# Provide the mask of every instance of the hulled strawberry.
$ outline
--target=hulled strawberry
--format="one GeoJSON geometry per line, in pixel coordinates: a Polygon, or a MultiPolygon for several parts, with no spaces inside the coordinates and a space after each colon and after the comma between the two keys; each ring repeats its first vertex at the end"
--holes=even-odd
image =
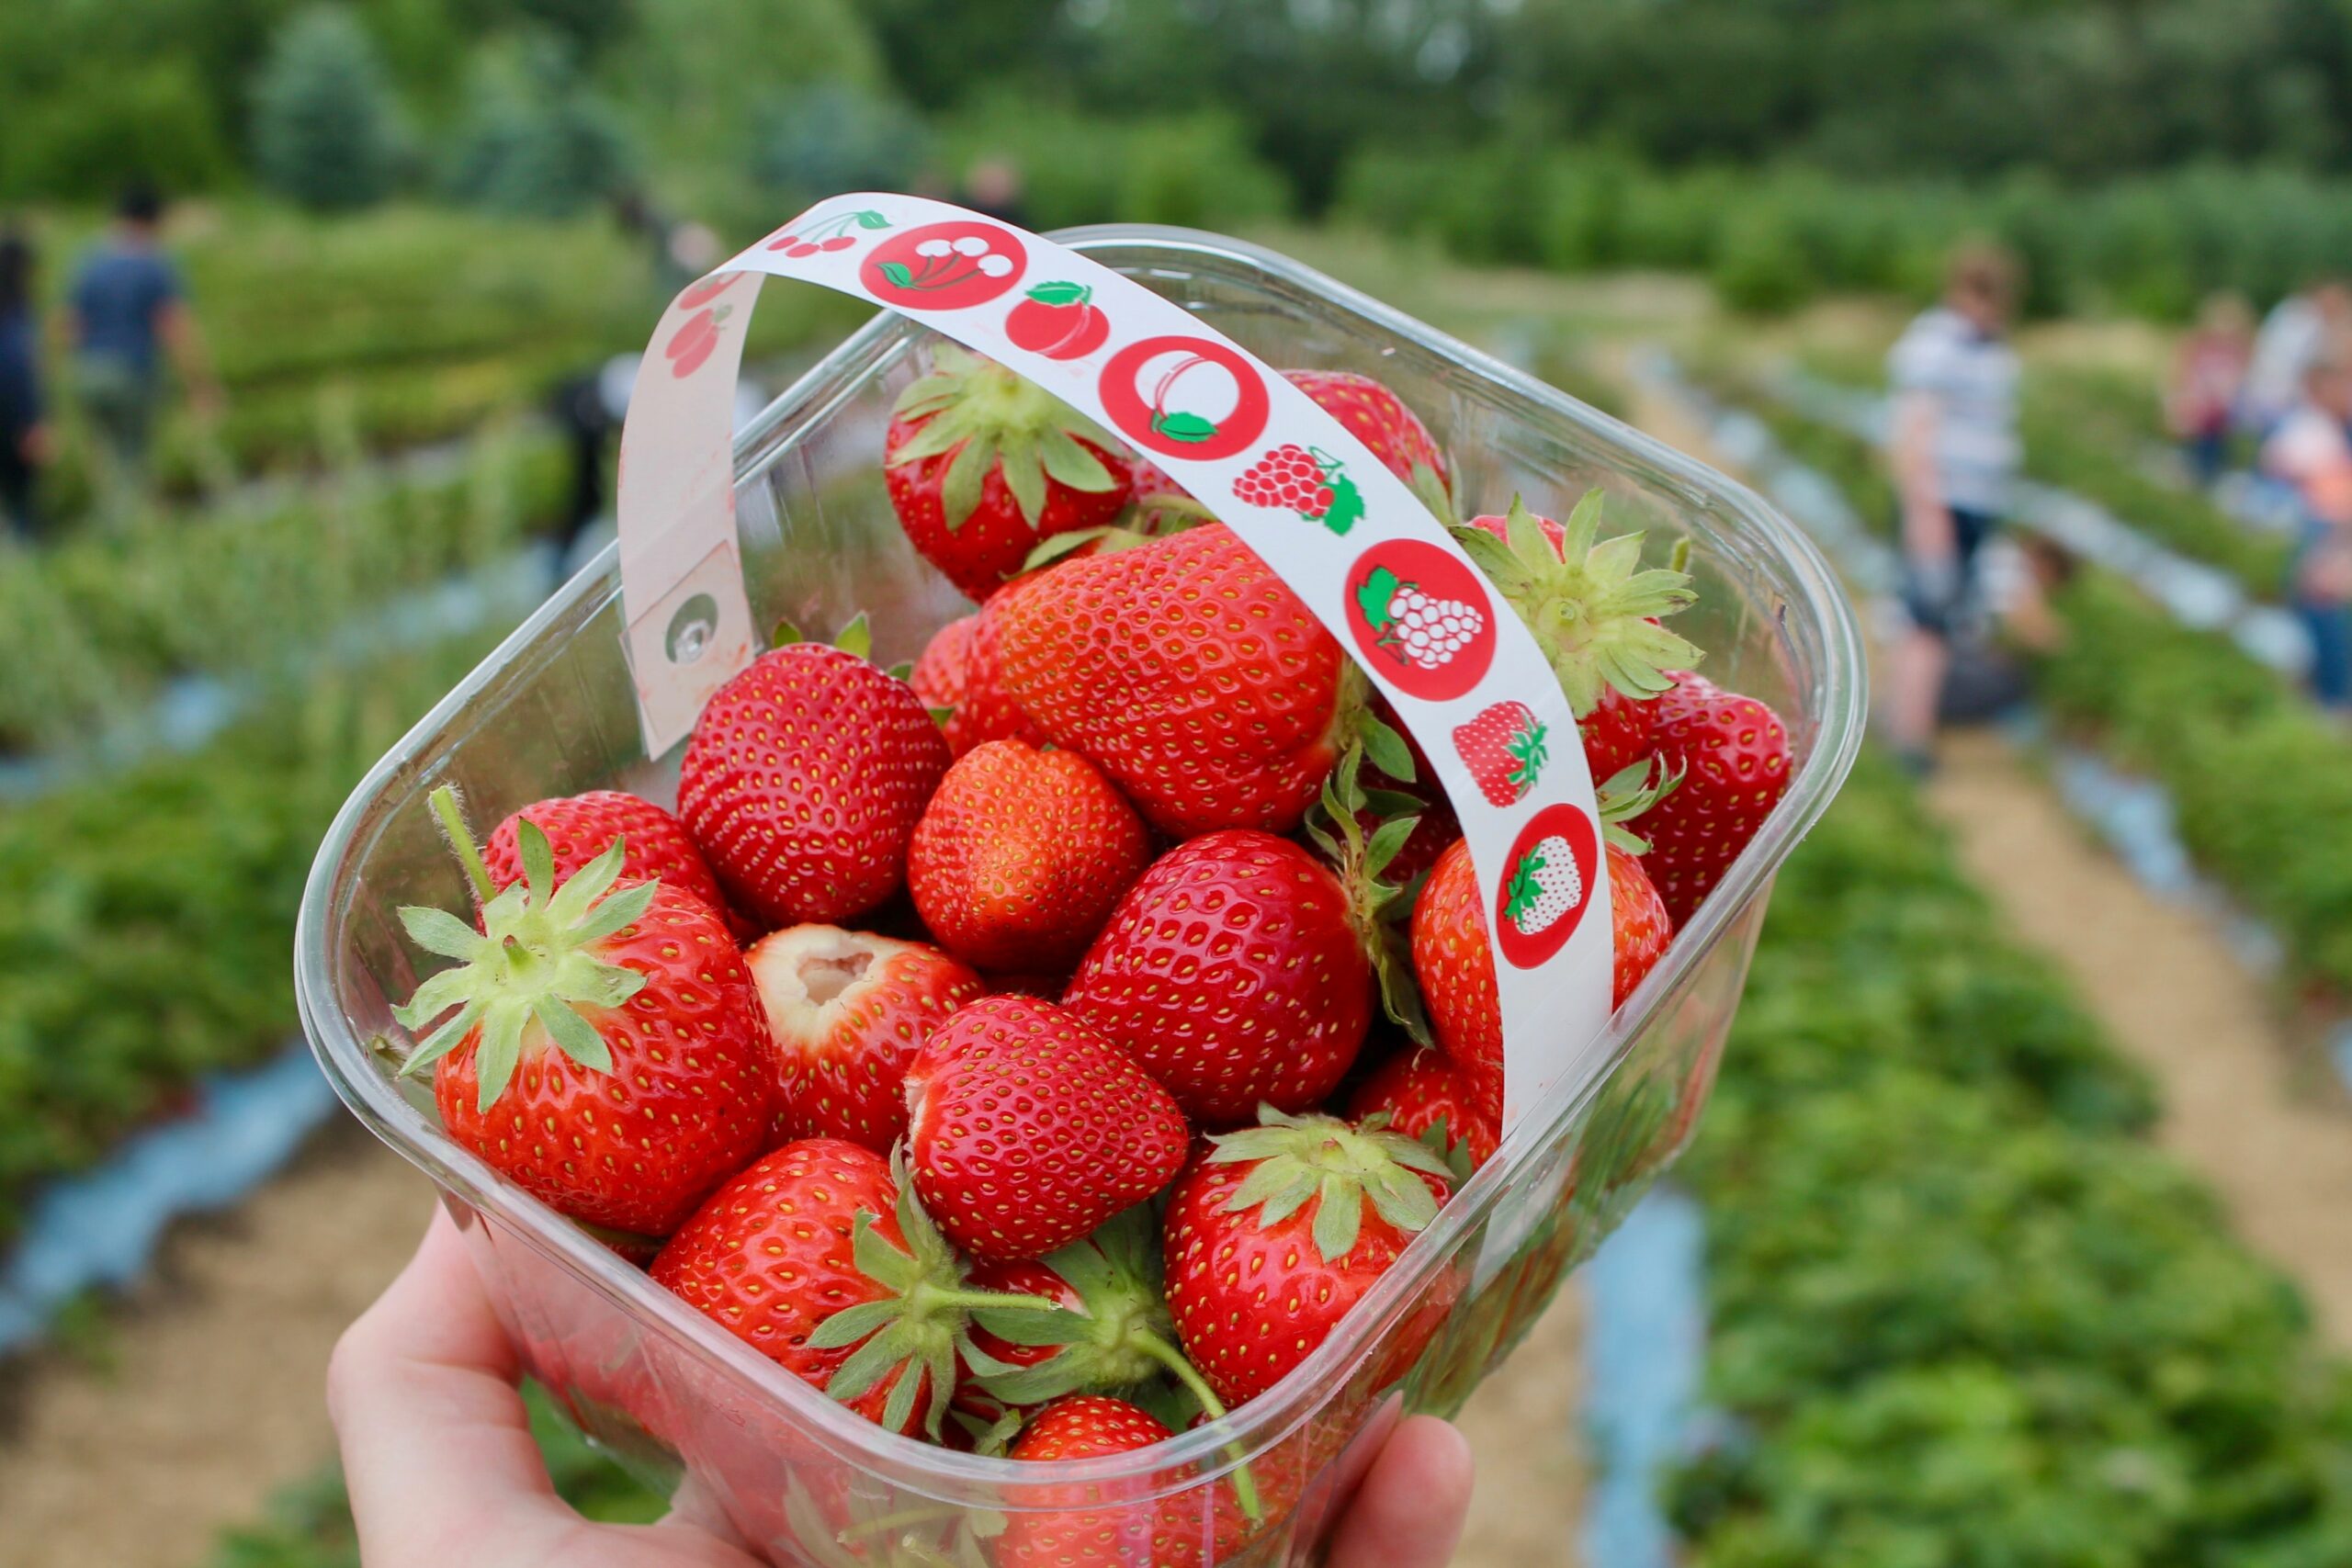
{"type": "MultiPolygon", "coordinates": [[[[1002,1568],[1193,1568],[1204,1555],[1199,1536],[1179,1527],[1185,1515],[1177,1498],[1163,1504],[1151,1496],[1149,1486],[1108,1487],[1101,1483],[1062,1483],[1013,1489],[1023,1507],[1011,1513],[995,1546],[994,1561],[1002,1568]]],[[[1169,1427],[1150,1413],[1122,1399],[1079,1393],[1057,1400],[1031,1419],[1009,1452],[1014,1461],[1038,1462],[1091,1459],[1141,1450],[1173,1436],[1169,1427]]]]}
{"type": "Polygon", "coordinates": [[[1122,551],[1066,562],[1043,576],[1006,609],[1002,635],[1003,674],[1015,699],[1052,740],[1094,761],[1158,830],[1181,838],[1234,826],[1288,831],[1316,798],[1362,709],[1353,672],[1332,637],[1282,581],[1223,524],[1210,524],[1122,551]]]}
{"type": "Polygon", "coordinates": [[[843,1141],[819,1137],[787,1144],[758,1159],[720,1188],[673,1237],[651,1265],[653,1280],[800,1378],[891,1430],[942,1433],[944,1414],[966,1369],[1002,1370],[972,1344],[969,1314],[980,1307],[1052,1312],[1051,1300],[987,1293],[969,1287],[962,1262],[917,1202],[903,1176],[873,1151],[843,1141]]]}
{"type": "Polygon", "coordinates": [[[1535,637],[1570,704],[1595,781],[1607,778],[1646,755],[1646,701],[1669,688],[1668,669],[1695,661],[1699,649],[1659,621],[1690,604],[1695,597],[1689,576],[1680,570],[1641,566],[1642,535],[1628,534],[1600,541],[1602,493],[1595,489],[1581,500],[1565,525],[1531,512],[1515,497],[1507,516],[1480,515],[1453,532],[1535,637]]]}
{"type": "Polygon", "coordinates": [[[777,1064],[776,1127],[786,1138],[835,1137],[886,1155],[906,1130],[905,1072],[917,1052],[956,1010],[987,994],[983,980],[966,964],[928,945],[811,923],[775,931],[750,948],[745,958],[774,1041],[777,1064]]]}
{"type": "Polygon", "coordinates": [[[1080,413],[1010,369],[944,342],[933,349],[933,369],[900,395],[886,440],[886,475],[893,507],[914,547],[973,600],[983,600],[1019,570],[1041,537],[1111,524],[1126,503],[1130,489],[1129,463],[1119,443],[1080,413]]]}
{"type": "Polygon", "coordinates": [[[1192,1361],[1224,1400],[1236,1404],[1269,1390],[1329,1335],[1419,1230],[1426,1228],[1451,1190],[1446,1166],[1435,1150],[1399,1133],[1356,1126],[1329,1116],[1292,1117],[1269,1110],[1263,1125],[1213,1137],[1179,1179],[1169,1199],[1163,1227],[1167,1291],[1180,1340],[1192,1361]]]}
{"type": "Polygon", "coordinates": [[[1351,1117],[1360,1122],[1385,1113],[1391,1130],[1431,1145],[1462,1175],[1475,1169],[1492,1157],[1500,1141],[1498,1119],[1480,1106],[1467,1078],[1443,1051],[1428,1047],[1408,1047],[1392,1055],[1357,1087],[1347,1106],[1351,1117]]]}
{"type": "Polygon", "coordinates": [[[1370,1019],[1374,977],[1348,893],[1333,872],[1295,843],[1248,829],[1204,834],[1159,857],[1135,884],[1080,963],[1063,1004],[1153,1076],[1199,1124],[1215,1129],[1245,1124],[1264,1102],[1287,1111],[1306,1111],[1328,1097],[1359,1053],[1370,1019]]]}
{"type": "Polygon", "coordinates": [[[1041,745],[1045,738],[1003,687],[1000,652],[1002,604],[1023,586],[1017,581],[1007,586],[978,611],[946,625],[932,638],[909,677],[910,687],[937,718],[953,756],[960,757],[988,740],[1016,739],[1041,745]]]}
{"type": "Polygon", "coordinates": [[[402,923],[418,946],[456,963],[424,980],[394,1016],[414,1032],[438,1021],[402,1066],[404,1074],[433,1067],[435,1100],[450,1136],[546,1202],[584,1223],[639,1237],[666,1235],[719,1182],[766,1142],[773,1057],[764,1025],[730,933],[703,900],[659,882],[616,887],[628,846],[617,840],[568,879],[558,882],[548,838],[526,818],[514,834],[524,879],[499,891],[463,821],[454,792],[443,785],[431,801],[479,900],[481,926],[435,908],[403,908],[402,923]]]}
{"type": "Polygon", "coordinates": [[[482,852],[493,886],[503,888],[523,878],[516,836],[518,825],[526,819],[540,829],[550,843],[555,876],[566,879],[591,863],[615,841],[625,841],[626,851],[620,874],[623,881],[656,881],[704,900],[741,937],[752,930],[729,905],[715,875],[678,819],[657,805],[625,792],[603,790],[530,803],[497,825],[482,852]]]}
{"type": "MultiPolygon", "coordinates": [[[[1503,1103],[1504,1060],[1501,1021],[1489,930],[1466,843],[1456,843],[1442,856],[1415,904],[1411,926],[1411,962],[1433,1035],[1462,1075],[1477,1108],[1498,1120],[1503,1103]]],[[[1624,822],[1655,807],[1676,788],[1671,774],[1649,783],[1628,773],[1610,781],[1602,793],[1606,873],[1610,879],[1612,956],[1612,1009],[1623,1004],[1663,955],[1674,926],[1642,865],[1643,841],[1625,830],[1624,822]]],[[[1573,910],[1585,896],[1567,844],[1544,840],[1521,859],[1505,891],[1505,916],[1532,936],[1573,910]]]]}
{"type": "Polygon", "coordinates": [[[910,852],[909,885],[917,911],[938,942],[959,957],[985,970],[1067,971],[1085,950],[1149,858],[1149,836],[1134,810],[1092,764],[1072,751],[1036,750],[1022,740],[985,742],[952,765],[916,827],[910,852]]]}
{"type": "Polygon", "coordinates": [[[1371,450],[1397,478],[1415,489],[1444,522],[1452,520],[1450,473],[1444,455],[1423,422],[1392,389],[1374,378],[1349,371],[1293,369],[1282,373],[1371,450]]]}
{"type": "Polygon", "coordinates": [[[1183,1163],[1187,1134],[1182,1112],[1168,1092],[1089,1026],[1053,1004],[1018,997],[993,997],[965,1007],[927,1043],[909,1068],[910,1153],[916,1189],[944,1231],[978,1258],[1003,1260],[1039,1257],[1088,1234],[1111,1216],[1161,1190],[1183,1163]]]}
{"type": "Polygon", "coordinates": [[[922,808],[951,761],[946,742],[913,689],[850,651],[810,642],[794,642],[764,653],[712,695],[695,725],[681,766],[680,817],[739,905],[773,926],[851,919],[888,899],[902,883],[907,847],[922,808]]]}
{"type": "Polygon", "coordinates": [[[1785,728],[1771,707],[1757,699],[1720,689],[1702,678],[1682,672],[1673,689],[1658,700],[1655,746],[1661,761],[1682,772],[1682,784],[1647,814],[1641,829],[1652,846],[1645,863],[1676,923],[1686,922],[1754,836],[1787,789],[1792,760],[1785,728]]]}

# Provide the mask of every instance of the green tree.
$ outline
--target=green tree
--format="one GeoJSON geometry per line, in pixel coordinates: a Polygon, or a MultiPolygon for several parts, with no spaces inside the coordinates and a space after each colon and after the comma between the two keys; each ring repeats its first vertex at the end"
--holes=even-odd
{"type": "Polygon", "coordinates": [[[371,204],[390,193],[397,171],[400,143],[397,108],[374,44],[353,13],[338,6],[320,6],[293,15],[280,27],[254,89],[254,146],[258,173],[266,183],[302,205],[318,209],[353,209],[371,204]]]}
{"type": "Polygon", "coordinates": [[[571,45],[556,35],[533,31],[507,40],[478,58],[469,83],[465,116],[449,156],[444,182],[456,199],[510,216],[564,217],[619,187],[628,172],[629,145],[616,110],[585,80],[571,45]]]}

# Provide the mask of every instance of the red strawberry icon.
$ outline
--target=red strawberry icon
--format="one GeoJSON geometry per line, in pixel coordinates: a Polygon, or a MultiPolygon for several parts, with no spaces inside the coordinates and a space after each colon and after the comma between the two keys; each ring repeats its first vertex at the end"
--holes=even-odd
{"type": "Polygon", "coordinates": [[[1069,281],[1048,281],[1031,288],[1009,313],[1005,324],[1006,335],[1018,346],[1053,360],[1080,359],[1102,347],[1109,336],[1110,323],[1103,310],[1091,303],[1091,287],[1069,281]]]}
{"type": "Polygon", "coordinates": [[[1514,700],[1491,705],[1453,732],[1456,749],[1487,801],[1501,808],[1517,804],[1536,783],[1546,760],[1547,730],[1526,705],[1514,700]]]}
{"type": "Polygon", "coordinates": [[[732,311],[730,307],[702,310],[680,326],[663,350],[671,363],[673,378],[683,378],[694,373],[710,357],[718,341],[718,326],[732,311]]]}

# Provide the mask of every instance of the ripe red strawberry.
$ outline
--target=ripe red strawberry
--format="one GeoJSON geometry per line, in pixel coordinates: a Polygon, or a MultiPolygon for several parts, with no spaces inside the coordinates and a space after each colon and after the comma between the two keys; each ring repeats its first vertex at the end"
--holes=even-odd
{"type": "Polygon", "coordinates": [[[1642,568],[1639,533],[1597,540],[1602,512],[1601,491],[1594,489],[1581,500],[1565,525],[1532,513],[1515,497],[1507,516],[1481,515],[1453,529],[1456,537],[1544,648],[1577,722],[1594,780],[1607,779],[1646,754],[1644,702],[1668,689],[1668,667],[1694,662],[1699,649],[1660,623],[1660,618],[1688,607],[1695,599],[1689,576],[1677,570],[1642,568]],[[1609,704],[1611,691],[1629,701],[1609,704]]]}
{"type": "MultiPolygon", "coordinates": [[[[1022,1508],[1010,1512],[993,1554],[1000,1568],[1193,1568],[1203,1558],[1201,1540],[1178,1527],[1183,1511],[1146,1495],[1127,1501],[1122,1493],[1100,1484],[1060,1484],[1015,1487],[1022,1508]]],[[[1173,1436],[1169,1427],[1146,1410],[1122,1400],[1090,1393],[1058,1399],[1032,1418],[1009,1453],[1014,1461],[1044,1462],[1096,1458],[1143,1449],[1173,1436]]]]}
{"type": "Polygon", "coordinates": [[[444,1018],[403,1065],[403,1074],[433,1066],[435,1100],[449,1135],[544,1201],[580,1221],[636,1236],[666,1235],[712,1188],[763,1145],[768,1127],[773,1048],[731,935],[702,899],[656,882],[615,890],[628,848],[618,841],[559,885],[548,839],[527,819],[515,833],[525,879],[499,892],[462,820],[454,792],[443,785],[432,802],[480,901],[480,926],[435,908],[402,908],[401,920],[417,945],[457,963],[424,980],[394,1016],[413,1032],[444,1018]]]}
{"type": "Polygon", "coordinates": [[[1003,674],[1016,700],[1052,740],[1095,761],[1158,830],[1181,838],[1231,826],[1285,831],[1296,826],[1333,766],[1361,705],[1352,671],[1330,635],[1282,581],[1225,525],[1212,523],[1125,550],[1061,563],[1006,608],[1002,637],[1003,674]]]}
{"type": "Polygon", "coordinates": [[[1187,1134],[1182,1113],[1167,1092],[1091,1028],[1052,1004],[1025,998],[995,996],[963,1008],[923,1048],[907,1072],[910,1156],[916,1189],[942,1228],[975,1257],[999,1260],[1040,1257],[1084,1235],[1117,1213],[1161,1190],[1183,1163],[1187,1134]]]}
{"type": "Polygon", "coordinates": [[[1001,635],[1004,610],[1035,578],[1009,582],[976,613],[941,629],[910,676],[910,684],[928,707],[950,710],[941,726],[953,755],[960,757],[978,745],[992,739],[1017,739],[1042,746],[1046,739],[1010,694],[1002,674],[1001,635]]]}
{"type": "Polygon", "coordinates": [[[1214,1137],[1181,1176],[1169,1199],[1163,1225],[1167,1289],[1180,1339],[1189,1358],[1225,1401],[1236,1404],[1266,1392],[1328,1337],[1451,1193],[1445,1164],[1434,1150],[1397,1132],[1357,1129],[1335,1117],[1269,1114],[1264,1125],[1214,1137]]]}
{"type": "Polygon", "coordinates": [[[1084,416],[1012,370],[944,342],[933,350],[933,369],[900,395],[886,440],[886,475],[892,505],[914,547],[973,600],[983,600],[1019,570],[1041,537],[1112,524],[1127,501],[1130,486],[1128,461],[1120,444],[1084,416]]]}
{"type": "Polygon", "coordinates": [[[1370,1020],[1374,975],[1346,889],[1333,873],[1299,845],[1253,829],[1232,829],[1193,839],[1161,856],[1137,879],[1079,966],[1063,1003],[1158,1079],[1197,1122],[1211,1129],[1247,1124],[1262,1102],[1293,1111],[1315,1107],[1331,1092],[1359,1053],[1370,1020]]]}
{"type": "Polygon", "coordinates": [[[1786,728],[1770,706],[1757,699],[1720,689],[1700,677],[1678,671],[1674,689],[1659,699],[1655,745],[1663,763],[1682,770],[1682,783],[1645,815],[1641,830],[1652,846],[1645,863],[1675,922],[1685,923],[1745,848],[1784,794],[1792,768],[1786,728]]]}
{"type": "MultiPolygon", "coordinates": [[[[1462,1074],[1477,1107],[1498,1121],[1503,1102],[1504,1064],[1501,1021],[1488,927],[1466,844],[1459,842],[1442,854],[1415,905],[1411,929],[1412,962],[1432,1032],[1462,1074]]],[[[1612,953],[1612,1009],[1623,1004],[1664,953],[1674,926],[1635,853],[1612,840],[1604,847],[1611,893],[1612,953]]]]}
{"type": "Polygon", "coordinates": [[[1045,1299],[985,1294],[967,1286],[963,1264],[914,1199],[901,1175],[872,1151],[840,1140],[818,1138],[786,1144],[755,1161],[713,1194],[662,1249],[650,1269],[653,1280],[800,1378],[893,1431],[924,1429],[936,1438],[963,1368],[995,1366],[971,1344],[970,1313],[980,1306],[1052,1311],[1045,1299]]]}
{"type": "Polygon", "coordinates": [[[627,881],[656,881],[705,900],[741,938],[754,931],[728,903],[709,865],[678,820],[657,805],[628,793],[602,790],[535,802],[509,816],[495,828],[482,852],[494,886],[503,888],[523,878],[516,841],[517,824],[526,819],[537,826],[550,841],[556,876],[568,879],[617,840],[627,843],[620,876],[627,881]]]}
{"type": "Polygon", "coordinates": [[[889,898],[902,882],[907,847],[922,808],[951,761],[945,740],[912,689],[851,652],[802,641],[767,651],[713,695],[696,723],[682,764],[679,816],[738,903],[772,926],[854,919],[889,898]]]}
{"type": "Polygon", "coordinates": [[[958,957],[984,970],[1066,971],[1086,949],[1151,855],[1148,832],[1133,809],[1091,764],[1072,751],[1038,750],[1021,740],[988,741],[952,765],[917,825],[909,855],[909,886],[917,911],[936,939],[958,957]]]}
{"type": "Polygon", "coordinates": [[[1369,448],[1397,478],[1422,493],[1424,501],[1445,502],[1438,511],[1442,521],[1451,521],[1451,482],[1445,457],[1425,424],[1389,387],[1369,377],[1348,371],[1293,369],[1282,373],[1369,448]]]}
{"type": "Polygon", "coordinates": [[[1493,1156],[1501,1139],[1498,1118],[1479,1107],[1468,1081],[1444,1052],[1428,1047],[1408,1047],[1393,1055],[1358,1086],[1348,1105],[1349,1115],[1359,1122],[1377,1113],[1386,1113],[1391,1130],[1430,1144],[1453,1163],[1457,1154],[1463,1161],[1462,1171],[1475,1170],[1493,1156]]]}
{"type": "Polygon", "coordinates": [[[954,1011],[986,994],[987,987],[968,966],[928,945],[823,925],[788,927],[762,940],[746,953],[747,963],[775,1043],[778,1069],[775,1125],[785,1138],[836,1137],[886,1155],[906,1130],[904,1072],[917,1052],[954,1011]]]}

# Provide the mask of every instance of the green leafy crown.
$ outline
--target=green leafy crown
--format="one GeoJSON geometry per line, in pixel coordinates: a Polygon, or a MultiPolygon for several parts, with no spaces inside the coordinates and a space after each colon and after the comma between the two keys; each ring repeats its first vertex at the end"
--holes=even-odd
{"type": "Polygon", "coordinates": [[[1689,573],[1668,568],[1642,568],[1642,534],[1631,533],[1598,541],[1603,498],[1598,489],[1587,492],[1563,526],[1563,546],[1555,552],[1539,519],[1515,496],[1505,519],[1506,537],[1500,539],[1475,525],[1456,525],[1453,536],[1514,608],[1543,647],[1576,716],[1589,716],[1610,686],[1634,699],[1653,697],[1671,687],[1668,671],[1689,668],[1702,656],[1695,645],[1656,622],[1696,602],[1689,573]]]}
{"type": "Polygon", "coordinates": [[[895,468],[955,452],[941,483],[945,525],[952,532],[961,527],[978,506],[990,468],[1001,464],[1005,484],[1024,521],[1035,530],[1046,502],[1048,478],[1072,490],[1097,494],[1117,489],[1123,482],[1079,438],[1115,450],[1118,443],[1092,421],[1014,372],[960,347],[942,343],[933,350],[933,370],[906,389],[892,411],[899,420],[924,420],[921,429],[888,455],[887,465],[895,468]]]}
{"type": "Polygon", "coordinates": [[[1439,1203],[1421,1173],[1449,1179],[1451,1173],[1443,1157],[1423,1143],[1387,1129],[1385,1114],[1374,1114],[1356,1125],[1326,1114],[1293,1115],[1261,1105],[1260,1126],[1212,1137],[1211,1163],[1251,1165],[1224,1208],[1236,1215],[1256,1209],[1261,1230],[1281,1224],[1311,1201],[1317,1205],[1309,1233],[1323,1259],[1338,1263],[1351,1252],[1360,1235],[1363,1206],[1367,1201],[1381,1218],[1398,1230],[1418,1233],[1435,1219],[1439,1203]]]}

